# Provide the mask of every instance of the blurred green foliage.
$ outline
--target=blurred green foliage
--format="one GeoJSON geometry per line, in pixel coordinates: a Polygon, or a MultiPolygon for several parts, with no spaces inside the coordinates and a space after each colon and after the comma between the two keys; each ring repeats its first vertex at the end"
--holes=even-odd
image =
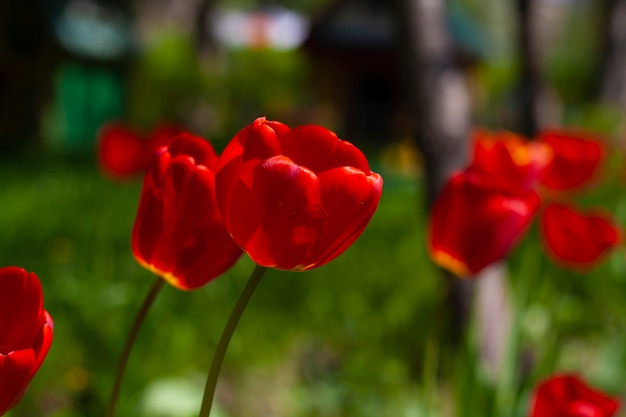
{"type": "Polygon", "coordinates": [[[199,133],[208,136],[219,150],[240,129],[262,114],[288,124],[296,118],[297,113],[310,99],[306,84],[309,75],[300,51],[246,48],[225,50],[214,56],[198,59],[190,38],[181,32],[167,31],[160,34],[140,55],[133,66],[129,82],[128,118],[132,123],[148,130],[163,120],[173,120],[185,125],[194,124],[199,133]]]}

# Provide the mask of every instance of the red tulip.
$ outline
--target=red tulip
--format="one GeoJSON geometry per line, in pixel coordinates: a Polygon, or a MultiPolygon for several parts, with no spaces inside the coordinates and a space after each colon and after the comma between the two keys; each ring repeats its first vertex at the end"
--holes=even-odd
{"type": "Polygon", "coordinates": [[[610,417],[615,415],[620,405],[618,400],[607,395],[600,391],[588,386],[582,379],[575,375],[556,375],[540,383],[536,389],[532,405],[530,417],[610,417]]]}
{"type": "Polygon", "coordinates": [[[367,159],[355,146],[338,138],[334,133],[320,126],[308,125],[291,129],[282,123],[259,118],[239,132],[229,143],[221,156],[216,177],[216,197],[226,227],[236,241],[258,265],[280,269],[302,271],[318,267],[332,260],[346,250],[364,230],[376,210],[382,191],[382,177],[371,171],[367,159]]]}
{"type": "Polygon", "coordinates": [[[492,175],[513,183],[517,186],[526,187],[532,187],[538,180],[541,172],[552,158],[552,150],[546,144],[535,141],[527,141],[523,136],[507,131],[492,132],[482,129],[478,129],[473,132],[473,157],[470,169],[475,169],[487,175],[492,175]]]}
{"type": "Polygon", "coordinates": [[[162,124],[155,127],[151,133],[147,136],[146,141],[146,145],[149,157],[158,149],[164,146],[168,146],[177,136],[185,132],[185,130],[178,126],[170,124],[162,124]]]}
{"type": "Polygon", "coordinates": [[[505,186],[499,179],[470,170],[453,175],[436,200],[431,211],[428,232],[429,250],[431,257],[437,264],[461,277],[474,275],[490,264],[504,257],[524,233],[540,203],[538,195],[529,188],[505,186]]]}
{"type": "Polygon", "coordinates": [[[109,177],[122,179],[135,176],[139,172],[143,170],[147,164],[149,157],[146,151],[145,141],[142,136],[132,130],[128,127],[120,124],[106,124],[99,130],[97,145],[97,153],[101,168],[109,177]]]}
{"type": "Polygon", "coordinates": [[[619,242],[621,234],[610,215],[600,212],[580,213],[576,209],[560,204],[549,204],[544,208],[541,220],[541,228],[544,245],[549,255],[557,262],[563,265],[579,269],[587,269],[593,266],[596,262],[619,242]]]}
{"type": "Polygon", "coordinates": [[[599,138],[589,134],[556,130],[547,130],[540,133],[539,139],[553,149],[553,157],[551,161],[542,172],[540,180],[545,187],[555,190],[572,190],[584,186],[592,180],[597,172],[604,155],[604,149],[599,138]]]}
{"type": "Polygon", "coordinates": [[[36,275],[17,267],[5,267],[0,269],[0,416],[5,413],[19,402],[24,394],[31,380],[39,369],[49,350],[53,336],[53,320],[43,307],[42,288],[36,275]]]}
{"type": "Polygon", "coordinates": [[[167,146],[178,134],[183,133],[183,129],[170,125],[160,125],[149,135],[145,137],[122,124],[109,123],[104,125],[99,131],[97,145],[97,154],[101,168],[109,177],[117,179],[125,179],[132,178],[144,172],[154,151],[162,146],[167,146]]]}
{"type": "Polygon", "coordinates": [[[230,268],[242,253],[225,229],[215,201],[214,180],[218,158],[209,142],[188,133],[178,136],[168,147],[161,147],[153,157],[145,175],[141,197],[132,235],[132,250],[138,262],[180,289],[193,289],[204,285],[230,268]]]}

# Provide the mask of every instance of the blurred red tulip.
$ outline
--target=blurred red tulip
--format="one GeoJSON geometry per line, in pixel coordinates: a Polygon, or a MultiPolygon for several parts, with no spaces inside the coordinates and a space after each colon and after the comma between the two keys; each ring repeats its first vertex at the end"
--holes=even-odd
{"type": "Polygon", "coordinates": [[[620,405],[618,400],[607,395],[600,391],[588,386],[582,379],[575,375],[556,375],[540,383],[536,388],[531,409],[530,417],[610,417],[615,415],[620,405]]]}
{"type": "Polygon", "coordinates": [[[122,180],[136,177],[144,172],[153,153],[161,146],[166,146],[179,134],[185,132],[181,128],[171,125],[160,125],[146,138],[123,124],[109,123],[103,126],[98,133],[97,148],[97,153],[101,169],[109,177],[122,180]]]}
{"type": "Polygon", "coordinates": [[[538,180],[541,172],[550,161],[552,157],[552,150],[546,144],[535,141],[528,141],[523,136],[507,131],[497,131],[493,132],[482,129],[478,129],[473,132],[473,154],[471,169],[475,169],[485,174],[496,176],[504,180],[513,182],[515,186],[528,187],[534,186],[538,180]]]}
{"type": "Polygon", "coordinates": [[[4,414],[21,400],[31,380],[39,369],[49,350],[53,336],[53,320],[43,307],[43,298],[41,285],[36,275],[17,267],[5,267],[0,269],[0,415],[4,414]]]}
{"type": "Polygon", "coordinates": [[[218,158],[209,142],[189,134],[181,134],[167,147],[160,148],[152,159],[146,173],[132,236],[132,249],[137,261],[148,269],[161,276],[177,288],[187,290],[201,287],[230,268],[242,253],[225,229],[215,201],[214,180],[218,158]]]}
{"type": "Polygon", "coordinates": [[[555,190],[573,190],[588,184],[594,177],[604,156],[604,148],[599,138],[590,134],[558,130],[547,130],[540,133],[539,140],[551,147],[553,152],[553,158],[542,172],[540,178],[541,183],[547,188],[555,190]]]}
{"type": "Polygon", "coordinates": [[[351,144],[341,140],[332,132],[320,126],[308,125],[291,129],[282,123],[259,118],[239,132],[229,143],[221,156],[216,177],[216,196],[226,227],[236,241],[258,265],[280,269],[304,271],[324,265],[345,251],[361,234],[374,214],[381,196],[383,180],[381,176],[371,171],[367,160],[361,151],[351,144]]]}
{"type": "Polygon", "coordinates": [[[578,269],[588,269],[594,265],[611,249],[619,243],[621,234],[610,215],[602,212],[582,213],[571,207],[561,204],[549,204],[544,208],[541,220],[541,228],[544,245],[549,255],[560,264],[578,269]]]}
{"type": "Polygon", "coordinates": [[[144,169],[148,161],[149,157],[146,151],[146,145],[142,136],[132,130],[128,127],[120,124],[106,124],[100,130],[98,135],[97,152],[101,168],[109,177],[122,179],[135,176],[144,169]]]}
{"type": "Polygon", "coordinates": [[[148,158],[159,148],[163,146],[167,146],[179,135],[186,132],[185,129],[175,125],[169,124],[161,124],[154,128],[152,132],[147,136],[146,140],[147,144],[148,158]]]}
{"type": "Polygon", "coordinates": [[[452,176],[436,200],[431,211],[428,230],[429,251],[432,258],[437,264],[461,277],[474,275],[492,263],[504,257],[524,233],[539,205],[540,201],[537,193],[528,188],[506,186],[499,179],[472,170],[468,170],[452,176]]]}

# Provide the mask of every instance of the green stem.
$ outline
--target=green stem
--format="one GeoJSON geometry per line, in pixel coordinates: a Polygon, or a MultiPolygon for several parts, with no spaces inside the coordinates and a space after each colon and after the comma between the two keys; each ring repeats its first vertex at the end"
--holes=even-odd
{"type": "Polygon", "coordinates": [[[236,327],[250,299],[267,268],[257,265],[251,275],[235,306],[232,311],[218,342],[207,378],[202,404],[199,417],[208,417],[210,413],[217,383],[218,377],[228,345],[236,327]]]}
{"type": "Polygon", "coordinates": [[[150,308],[165,282],[161,277],[157,277],[145,298],[135,318],[126,340],[124,348],[118,362],[115,379],[109,401],[107,413],[107,417],[114,417],[116,405],[119,394],[124,373],[133,346],[143,322],[150,308]]]}

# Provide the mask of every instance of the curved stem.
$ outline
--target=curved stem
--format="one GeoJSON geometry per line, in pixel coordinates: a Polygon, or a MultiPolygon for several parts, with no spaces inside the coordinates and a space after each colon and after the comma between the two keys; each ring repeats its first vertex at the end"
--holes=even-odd
{"type": "Polygon", "coordinates": [[[116,405],[119,394],[124,373],[132,348],[144,320],[150,308],[165,282],[161,277],[157,277],[145,298],[135,318],[132,326],[127,337],[125,345],[118,362],[115,379],[109,401],[107,413],[107,417],[114,417],[116,405]]]}
{"type": "Polygon", "coordinates": [[[267,268],[257,265],[251,275],[235,306],[232,311],[218,342],[207,378],[202,404],[199,417],[208,417],[210,413],[217,383],[218,377],[228,345],[241,316],[267,268]]]}

